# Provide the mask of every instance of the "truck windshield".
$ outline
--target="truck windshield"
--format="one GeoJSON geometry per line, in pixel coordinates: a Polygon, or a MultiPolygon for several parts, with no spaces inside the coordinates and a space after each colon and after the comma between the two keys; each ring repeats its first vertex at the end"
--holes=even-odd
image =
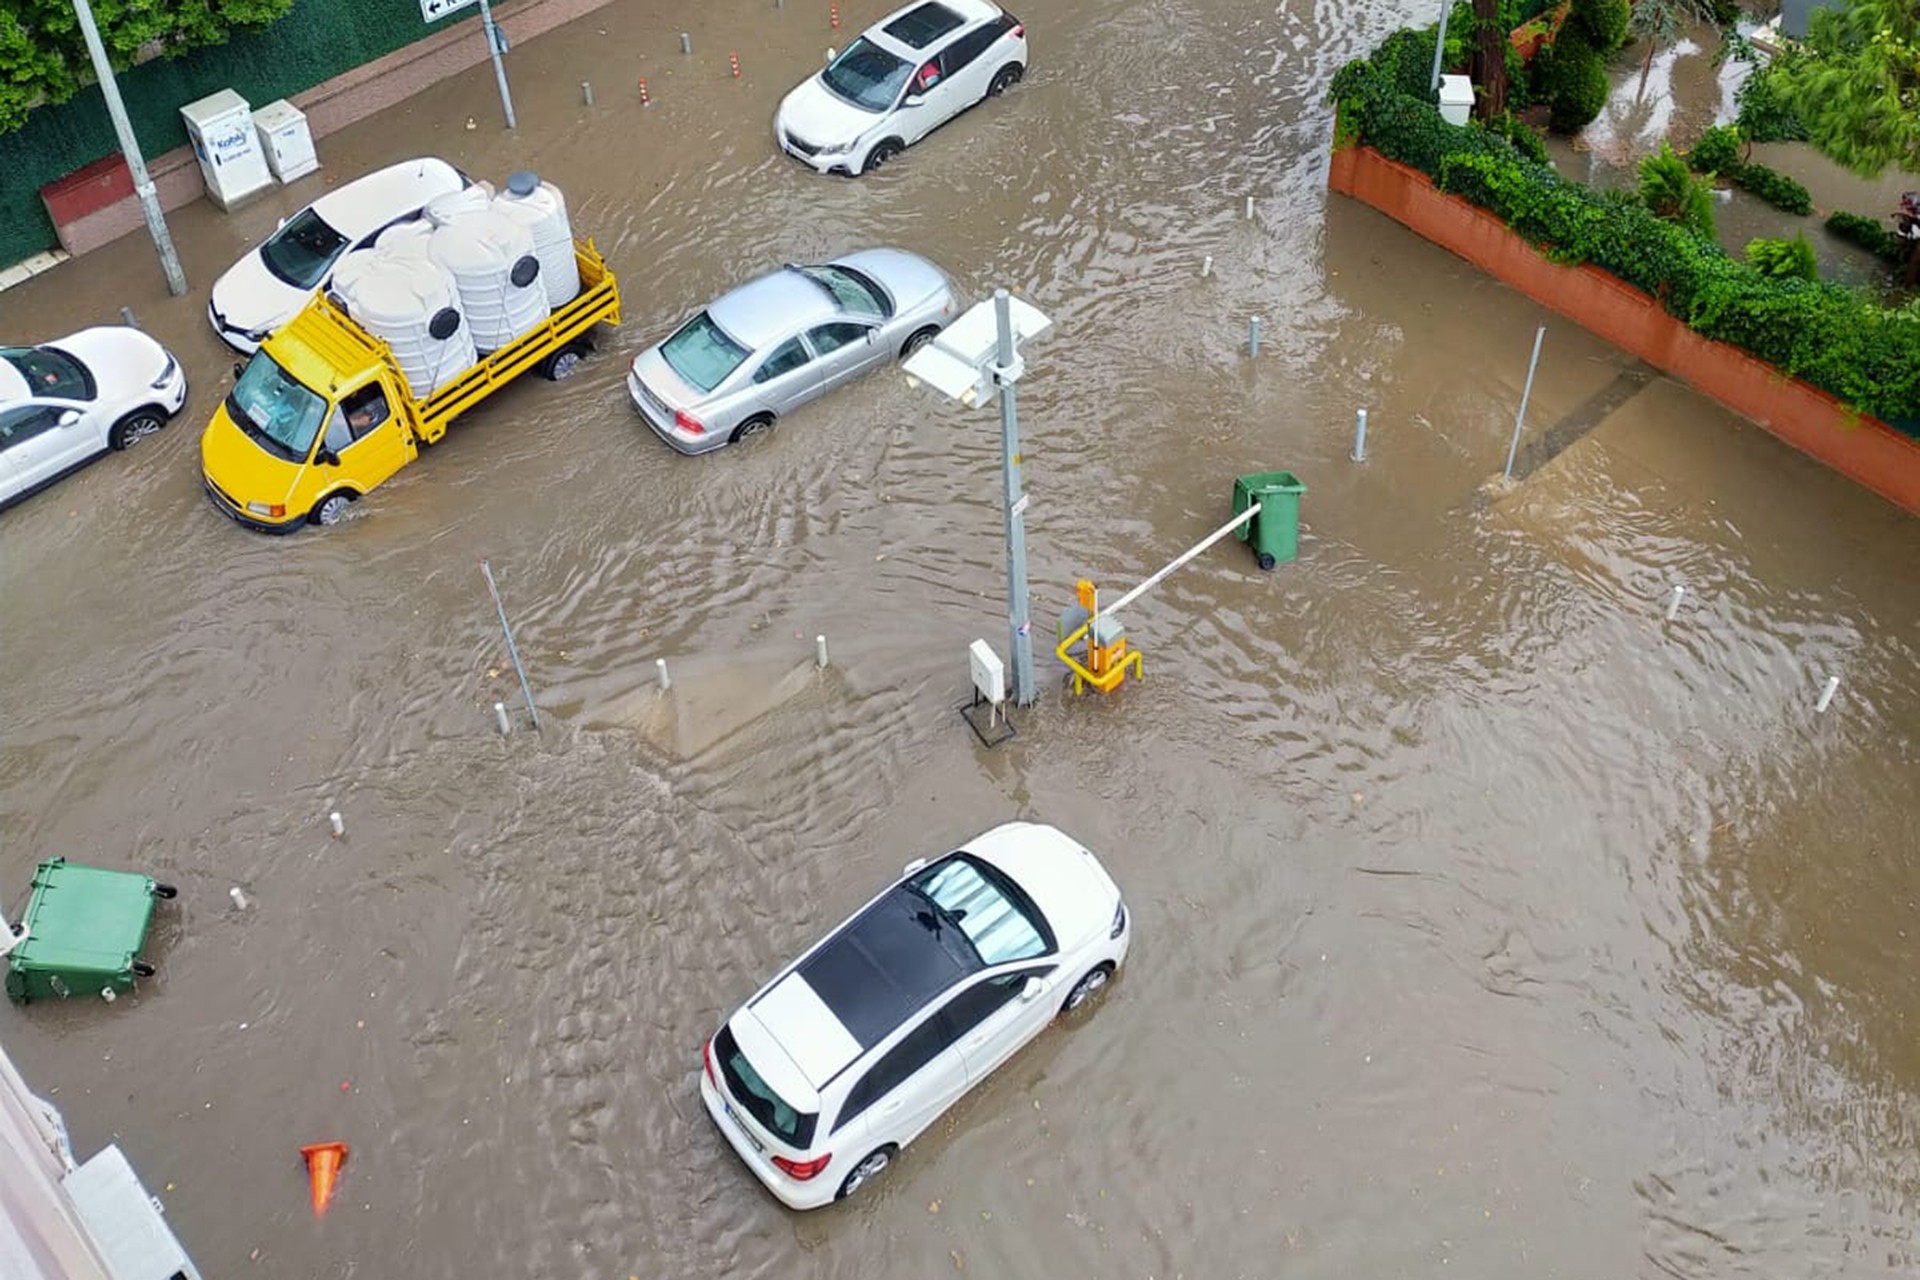
{"type": "Polygon", "coordinates": [[[230,418],[242,431],[272,453],[292,462],[305,462],[328,408],[325,399],[295,380],[264,351],[255,353],[224,402],[230,418]]]}
{"type": "Polygon", "coordinates": [[[261,248],[262,259],[272,274],[295,288],[308,289],[315,287],[347,245],[348,239],[309,208],[296,215],[264,242],[261,248]]]}
{"type": "Polygon", "coordinates": [[[661,355],[677,375],[690,386],[703,393],[710,392],[730,375],[748,356],[749,352],[724,332],[704,310],[661,345],[661,355]]]}

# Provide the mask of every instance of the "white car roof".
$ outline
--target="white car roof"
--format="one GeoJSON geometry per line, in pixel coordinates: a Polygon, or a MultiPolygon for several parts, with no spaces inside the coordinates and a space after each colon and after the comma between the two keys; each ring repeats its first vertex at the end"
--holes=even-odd
{"type": "Polygon", "coordinates": [[[465,181],[451,163],[434,157],[423,157],[400,162],[364,176],[321,197],[310,206],[326,223],[354,241],[403,214],[419,207],[440,194],[461,189],[465,181]]]}
{"type": "Polygon", "coordinates": [[[870,41],[905,61],[913,62],[944,46],[966,29],[984,20],[1000,16],[1003,11],[988,0],[916,0],[911,4],[905,5],[871,25],[863,34],[870,41]],[[962,20],[961,26],[935,40],[925,48],[917,48],[894,36],[885,29],[902,16],[920,8],[927,3],[933,3],[950,11],[962,20]]]}

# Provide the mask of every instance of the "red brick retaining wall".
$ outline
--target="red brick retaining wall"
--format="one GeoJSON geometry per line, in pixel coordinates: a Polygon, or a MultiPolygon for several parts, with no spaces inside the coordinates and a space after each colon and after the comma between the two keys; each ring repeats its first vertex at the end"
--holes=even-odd
{"type": "Polygon", "coordinates": [[[1425,175],[1364,146],[1348,146],[1333,153],[1328,188],[1368,204],[1539,302],[1747,417],[1787,443],[1905,509],[1920,514],[1920,443],[1873,418],[1861,416],[1827,394],[1736,348],[1700,336],[1664,310],[1656,299],[1589,265],[1571,267],[1554,264],[1494,215],[1435,187],[1425,175]]]}

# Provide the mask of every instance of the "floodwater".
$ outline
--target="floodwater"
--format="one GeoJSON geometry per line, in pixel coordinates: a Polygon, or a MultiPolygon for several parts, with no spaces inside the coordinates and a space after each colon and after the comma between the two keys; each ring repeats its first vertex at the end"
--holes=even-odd
{"type": "Polygon", "coordinates": [[[768,120],[781,93],[883,6],[724,7],[694,18],[692,59],[654,8],[623,0],[509,55],[521,131],[506,137],[485,66],[320,145],[329,181],[422,150],[492,178],[531,165],[558,182],[625,282],[627,321],[575,379],[510,388],[333,529],[268,540],[231,526],[198,493],[197,434],[231,363],[202,317],[205,285],[318,182],[229,217],[199,206],[172,219],[196,293],[170,301],[138,235],[0,296],[0,334],[17,340],[135,311],[186,360],[195,390],[182,421],[1,517],[0,877],[15,908],[35,859],[56,854],[145,869],[181,886],[152,943],[161,974],[119,1004],[7,1008],[0,1033],[30,1080],[63,1107],[79,1151],[120,1142],[209,1276],[1397,1276],[1887,1276],[1920,1265],[1914,784],[1920,713],[1914,521],[1362,207],[1324,194],[1327,76],[1406,16],[1381,6],[1068,0],[1033,14],[1034,75],[870,181],[821,180],[772,152],[768,120]],[[1131,899],[1138,937],[1127,971],[1092,1015],[1048,1031],[847,1206],[799,1217],[771,1202],[709,1126],[696,1097],[699,1046],[725,1012],[905,863],[1016,816],[1059,823],[1100,852],[1131,899]],[[928,252],[975,298],[1006,282],[1053,316],[1022,383],[1036,631],[1049,632],[1079,576],[1127,588],[1225,520],[1236,473],[1287,467],[1309,484],[1301,559],[1263,575],[1237,542],[1216,546],[1129,611],[1149,679],[1106,701],[1063,694],[1043,645],[1043,699],[990,754],[958,719],[971,638],[1005,644],[995,421],[875,375],[745,448],[684,460],[647,434],[623,399],[624,361],[696,305],[750,272],[878,241],[928,252]],[[498,576],[545,726],[498,736],[491,704],[516,697],[479,561],[498,576]],[[684,738],[649,692],[655,657],[740,728],[684,738]],[[314,1222],[296,1148],[337,1138],[353,1149],[332,1213],[314,1222]],[[1526,419],[1537,446],[1497,489],[1536,324],[1549,328],[1526,419]],[[1347,460],[1356,407],[1373,411],[1366,463],[1347,460]],[[794,681],[824,633],[834,666],[794,681]],[[1252,313],[1267,321],[1257,362],[1242,351],[1252,313]]]}

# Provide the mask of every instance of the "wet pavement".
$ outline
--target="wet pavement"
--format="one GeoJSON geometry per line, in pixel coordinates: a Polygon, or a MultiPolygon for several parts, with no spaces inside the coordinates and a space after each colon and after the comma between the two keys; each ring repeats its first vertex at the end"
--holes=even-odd
{"type": "Polygon", "coordinates": [[[0,296],[0,335],[55,334],[132,306],[192,372],[190,410],[166,432],[1,516],[0,881],[16,893],[52,853],[147,869],[182,887],[155,940],[160,976],[114,1006],[7,1008],[0,1032],[27,1077],[65,1109],[78,1150],[120,1141],[209,1276],[1278,1276],[1908,1275],[1917,1263],[1914,755],[1920,716],[1914,521],[1664,378],[1606,346],[1363,207],[1324,194],[1327,76],[1405,17],[1384,7],[1063,3],[1034,22],[1029,80],[865,181],[820,180],[772,151],[768,121],[781,93],[882,7],[706,10],[683,60],[669,22],[626,0],[509,55],[521,133],[505,138],[486,67],[321,144],[329,179],[428,150],[494,179],[528,164],[559,183],[625,283],[627,322],[574,379],[504,392],[334,528],[276,541],[237,530],[199,495],[196,438],[231,361],[203,319],[205,285],[317,184],[227,217],[202,205],[172,218],[196,293],[167,301],[147,243],[135,236],[0,296]],[[1100,852],[1132,901],[1138,934],[1128,970],[1092,1015],[1047,1032],[846,1207],[798,1217],[771,1202],[708,1126],[695,1091],[699,1045],[725,1011],[907,861],[1013,816],[1057,822],[1100,852]],[[1284,466],[1310,485],[1301,560],[1263,575],[1237,543],[1212,550],[1130,610],[1149,679],[1106,702],[1046,691],[1013,745],[985,753],[955,713],[974,636],[1004,647],[996,422],[875,375],[743,448],[686,460],[645,432],[623,399],[624,361],[700,302],[753,271],[879,241],[928,253],[975,299],[1007,282],[1055,318],[1023,381],[1036,630],[1049,630],[1079,576],[1126,588],[1226,519],[1234,474],[1284,466]],[[659,656],[701,697],[765,712],[716,742],[663,735],[649,689],[659,656]],[[1497,488],[1535,324],[1549,329],[1527,419],[1530,439],[1609,395],[1604,414],[1497,488]],[[499,737],[490,705],[516,693],[479,567],[497,574],[547,729],[499,737]],[[296,1148],[334,1138],[353,1147],[333,1212],[313,1222],[296,1148]],[[821,632],[833,669],[778,691],[821,632]],[[1346,460],[1356,407],[1372,409],[1367,463],[1346,460]],[[1267,320],[1258,362],[1241,354],[1252,313],[1267,320]]]}

